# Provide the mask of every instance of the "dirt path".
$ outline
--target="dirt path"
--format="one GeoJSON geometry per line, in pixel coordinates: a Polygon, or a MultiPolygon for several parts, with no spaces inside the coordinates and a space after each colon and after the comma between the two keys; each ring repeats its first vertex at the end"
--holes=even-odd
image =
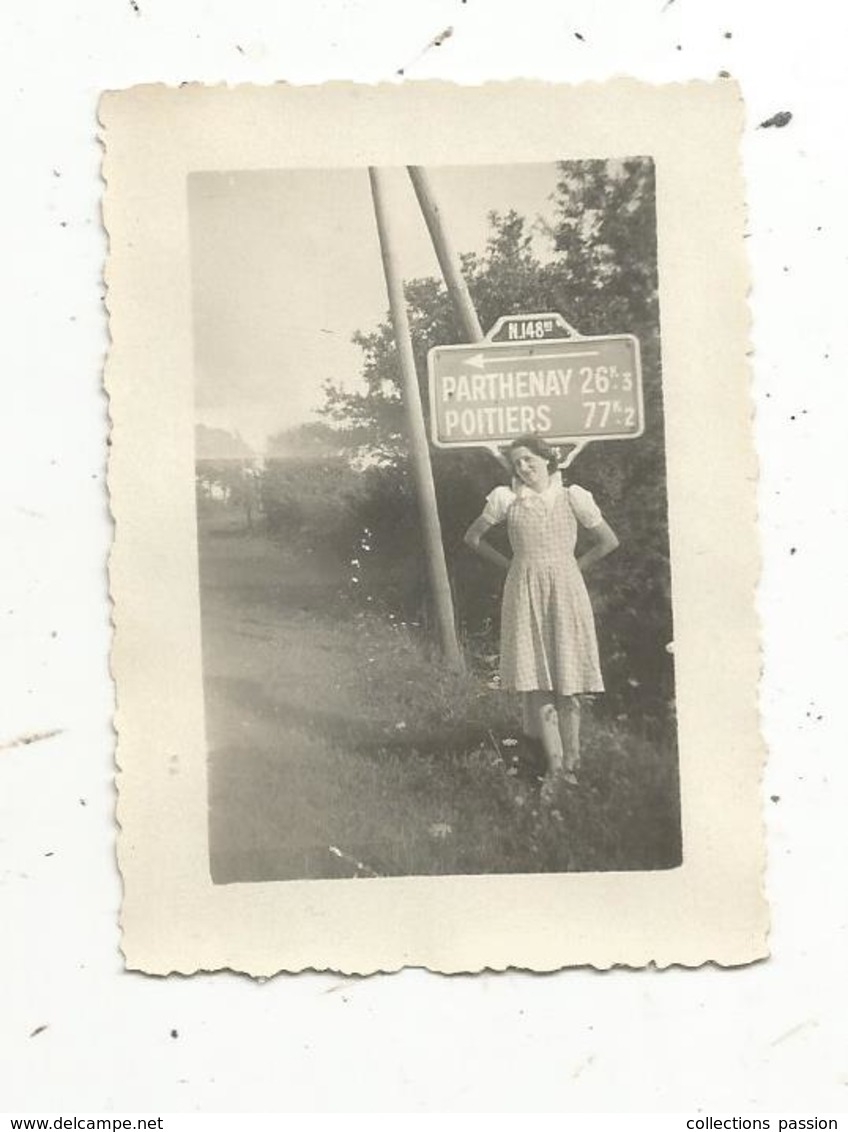
{"type": "Polygon", "coordinates": [[[338,636],[324,621],[324,614],[337,600],[345,579],[323,561],[299,561],[267,540],[218,523],[201,530],[201,558],[204,666],[210,760],[210,835],[213,877],[218,882],[304,876],[350,875],[356,870],[330,851],[335,830],[337,764],[357,707],[351,683],[349,658],[338,653],[338,636]]]}
{"type": "Polygon", "coordinates": [[[210,842],[213,878],[218,881],[378,875],[448,869],[447,846],[433,845],[428,830],[443,828],[452,800],[447,758],[486,734],[487,726],[472,723],[440,696],[434,668],[418,648],[373,618],[359,619],[344,597],[346,579],[337,564],[314,555],[289,553],[265,538],[219,522],[201,528],[201,580],[207,733],[210,755],[210,842]],[[443,756],[440,774],[432,772],[435,753],[443,756]]]}

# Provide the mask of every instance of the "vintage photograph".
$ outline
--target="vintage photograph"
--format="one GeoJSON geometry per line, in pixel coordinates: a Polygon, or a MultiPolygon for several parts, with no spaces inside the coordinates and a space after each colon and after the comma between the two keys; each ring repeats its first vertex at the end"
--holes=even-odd
{"type": "Polygon", "coordinates": [[[122,948],[130,967],[150,972],[334,970],[360,974],[418,966],[441,972],[746,962],[767,953],[757,700],[756,465],[750,422],[744,200],[738,149],[744,107],[732,81],[661,86],[619,81],[578,86],[516,82],[465,88],[442,84],[134,88],[102,99],[110,352],[106,375],[113,429],[108,482],[116,535],[109,567],[114,616],[122,948]]]}
{"type": "Polygon", "coordinates": [[[214,884],[312,879],[671,870],[682,862],[654,159],[636,156],[508,164],[191,171],[187,179],[194,373],[196,501],[207,771],[209,867],[214,884]]]}

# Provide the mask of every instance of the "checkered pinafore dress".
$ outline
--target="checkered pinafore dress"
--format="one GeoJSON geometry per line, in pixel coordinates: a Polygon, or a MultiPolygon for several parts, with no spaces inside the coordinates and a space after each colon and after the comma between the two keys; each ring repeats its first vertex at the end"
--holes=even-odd
{"type": "Polygon", "coordinates": [[[507,528],[513,554],[504,589],[502,610],[500,678],[503,689],[518,691],[546,690],[565,695],[603,691],[593,613],[583,578],[574,555],[577,533],[577,521],[566,488],[557,493],[551,506],[530,490],[517,493],[507,513],[507,528]]]}

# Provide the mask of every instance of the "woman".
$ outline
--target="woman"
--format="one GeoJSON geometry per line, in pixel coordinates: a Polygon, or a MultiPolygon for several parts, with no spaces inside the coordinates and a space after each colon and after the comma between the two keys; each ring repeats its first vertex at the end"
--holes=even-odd
{"type": "Polygon", "coordinates": [[[593,614],[582,573],[620,545],[589,492],[575,485],[563,486],[555,452],[540,436],[528,435],[515,439],[505,451],[513,476],[513,487],[498,486],[488,495],[485,509],[466,531],[465,543],[490,562],[508,570],[503,597],[501,628],[501,687],[522,693],[525,734],[541,743],[547,762],[546,789],[560,780],[576,786],[580,752],[580,694],[603,692],[593,614]],[[483,539],[490,528],[506,520],[513,557],[509,560],[483,539]],[[579,523],[591,537],[591,546],[578,558],[574,557],[579,523]]]}

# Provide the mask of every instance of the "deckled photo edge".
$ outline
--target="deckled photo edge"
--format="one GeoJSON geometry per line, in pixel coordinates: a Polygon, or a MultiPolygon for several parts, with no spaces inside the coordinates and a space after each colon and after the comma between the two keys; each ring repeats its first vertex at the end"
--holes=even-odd
{"type": "MultiPolygon", "coordinates": [[[[120,193],[126,189],[126,171],[121,171],[116,163],[114,171],[110,167],[113,151],[109,119],[112,108],[119,107],[121,98],[130,99],[136,92],[131,91],[105,96],[103,116],[106,120],[103,136],[107,152],[104,161],[104,175],[107,181],[106,198],[104,209],[104,223],[110,233],[110,263],[106,273],[109,290],[107,304],[110,314],[110,331],[113,341],[106,368],[106,384],[109,391],[115,426],[112,458],[110,462],[110,481],[111,503],[116,521],[116,548],[112,566],[112,590],[115,603],[116,645],[113,662],[118,688],[118,709],[116,724],[121,737],[125,718],[128,732],[132,731],[132,722],[139,708],[136,697],[143,688],[149,689],[151,685],[141,681],[128,696],[127,713],[122,712],[121,701],[122,672],[125,682],[132,684],[132,679],[128,674],[129,656],[136,653],[131,631],[127,628],[123,651],[121,645],[122,623],[122,604],[127,595],[126,581],[128,572],[132,573],[136,565],[125,556],[123,560],[120,553],[122,511],[126,516],[127,527],[132,526],[135,520],[132,511],[131,497],[128,488],[131,483],[136,490],[140,487],[137,481],[133,484],[133,478],[138,476],[138,463],[134,465],[127,448],[120,452],[120,428],[133,429],[127,415],[122,416],[121,403],[125,410],[128,406],[125,395],[128,391],[122,385],[127,371],[122,364],[122,331],[125,321],[125,313],[122,309],[121,287],[126,278],[122,271],[122,255],[116,253],[111,233],[110,203],[114,206],[115,227],[119,229],[127,217],[122,211],[120,193]]],[[[168,969],[189,971],[197,969],[225,968],[229,965],[225,959],[210,961],[199,956],[196,961],[189,957],[184,961],[174,962],[173,955],[183,954],[184,938],[190,930],[185,918],[185,908],[183,898],[190,889],[186,887],[187,876],[181,876],[174,892],[164,901],[160,912],[174,915],[170,925],[163,931],[159,940],[154,942],[148,921],[157,918],[157,909],[149,903],[155,886],[151,885],[149,876],[143,881],[138,881],[137,894],[143,897],[140,901],[134,901],[132,895],[133,885],[137,883],[132,878],[141,861],[134,846],[119,850],[123,877],[127,890],[126,904],[125,945],[129,965],[136,969],[164,971],[168,969]],[[132,935],[142,942],[140,946],[133,946],[132,935]],[[161,962],[163,953],[170,954],[171,958],[161,962]],[[173,899],[178,892],[180,899],[173,899]],[[134,905],[135,913],[129,914],[134,905]]],[[[323,945],[316,950],[320,961],[295,963],[291,957],[281,959],[275,969],[277,954],[284,955],[288,952],[283,941],[270,942],[255,940],[242,942],[235,950],[244,957],[238,962],[237,969],[251,971],[253,960],[247,958],[252,952],[264,955],[261,974],[269,974],[272,970],[327,969],[365,973],[369,970],[394,970],[405,965],[427,965],[436,970],[475,970],[516,968],[521,969],[552,970],[564,965],[593,963],[590,958],[572,958],[568,941],[559,944],[562,959],[545,960],[538,954],[526,964],[519,955],[502,961],[490,962],[483,956],[477,964],[467,960],[459,967],[452,966],[450,961],[441,961],[433,956],[432,960],[422,962],[402,948],[402,958],[375,960],[376,966],[369,967],[367,962],[358,961],[353,963],[328,961],[319,954],[327,951],[323,945]]],[[[713,946],[714,954],[689,960],[685,956],[666,958],[659,948],[635,948],[640,951],[639,966],[656,961],[660,966],[708,962],[714,957],[717,962],[731,965],[763,957],[765,953],[765,906],[762,891],[762,866],[763,854],[761,845],[756,847],[750,857],[757,865],[757,872],[760,909],[747,916],[749,928],[741,934],[746,938],[736,940],[731,946],[747,957],[736,959],[730,954],[719,958],[720,948],[713,946]]],[[[146,823],[151,815],[140,812],[137,791],[144,789],[150,766],[136,761],[137,752],[128,734],[126,745],[119,736],[120,795],[118,812],[119,822],[125,817],[126,828],[122,828],[121,841],[125,842],[129,827],[149,833],[146,823]],[[121,752],[126,746],[126,755],[122,758],[121,752]]],[[[420,878],[396,881],[320,881],[308,882],[313,886],[312,891],[321,893],[321,904],[326,896],[331,904],[335,902],[329,894],[335,887],[337,891],[359,889],[365,884],[372,883],[381,887],[393,888],[398,884],[415,887],[420,886],[420,878]]],[[[260,920],[269,913],[279,898],[283,907],[287,906],[284,883],[256,885],[264,892],[256,894],[258,900],[252,901],[245,892],[247,885],[237,885],[239,904],[243,897],[260,909],[260,920]]],[[[746,434],[741,440],[737,458],[743,454],[749,465],[753,457],[750,437],[746,434]]],[[[196,869],[194,875],[199,880],[201,873],[200,865],[203,855],[203,849],[193,846],[191,853],[196,869]]],[[[604,969],[616,965],[632,965],[626,957],[603,959],[598,966],[604,969]]],[[[759,755],[756,768],[758,783],[762,773],[763,749],[759,736],[753,736],[759,755]]],[[[736,359],[737,366],[744,366],[744,373],[749,384],[745,394],[750,404],[750,371],[744,356],[736,359]]],[[[221,145],[215,146],[215,161],[210,163],[210,168],[226,168],[226,162],[222,162],[221,145]]],[[[341,903],[347,905],[343,919],[349,926],[357,920],[356,914],[350,919],[350,900],[348,896],[341,903]]],[[[231,943],[223,937],[211,945],[223,955],[231,943]]],[[[371,899],[362,902],[362,917],[374,916],[371,899]]],[[[293,894],[297,891],[297,898],[292,902],[297,908],[304,885],[291,885],[288,890],[293,894]]],[[[382,112],[387,120],[391,119],[393,111],[387,97],[382,112]]],[[[160,774],[151,776],[157,789],[163,785],[162,767],[158,767],[160,774]]],[[[301,163],[294,160],[285,164],[286,168],[308,167],[308,161],[301,163]]],[[[513,881],[521,883],[528,879],[523,876],[505,878],[507,889],[513,881]]],[[[624,152],[644,153],[649,152],[644,146],[626,148],[624,152]]],[[[376,941],[375,955],[386,950],[386,941],[376,941]]],[[[745,327],[745,336],[750,321],[748,312],[739,312],[745,327]]],[[[752,538],[747,538],[746,548],[751,554],[756,554],[752,538]]],[[[758,804],[757,823],[760,829],[748,831],[761,833],[762,814],[758,804]]],[[[442,885],[452,886],[456,878],[438,878],[442,885]]],[[[183,314],[189,305],[189,296],[182,293],[183,314]]],[[[227,94],[250,96],[253,92],[246,89],[227,94]]],[[[449,154],[444,164],[458,164],[453,154],[449,154]]],[[[134,297],[146,298],[143,283],[134,297]]],[[[663,306],[661,310],[664,331],[668,313],[663,306]]],[[[738,266],[744,266],[744,254],[740,248],[738,266]]],[[[258,168],[253,163],[256,155],[252,154],[247,168],[258,168]]],[[[462,927],[474,935],[474,928],[463,923],[462,927]]],[[[188,264],[182,263],[179,271],[185,275],[188,264]]],[[[178,96],[189,93],[171,91],[168,96],[178,96]]],[[[338,168],[348,167],[343,159],[338,161],[338,168]]],[[[317,88],[313,93],[318,99],[322,92],[317,88]]],[[[481,878],[465,877],[463,881],[473,881],[481,878]]],[[[660,285],[662,291],[663,279],[661,266],[660,273],[660,285]]],[[[627,883],[628,877],[624,874],[618,878],[627,883]]],[[[515,946],[513,941],[506,941],[507,948],[515,946]]],[[[564,93],[573,97],[577,92],[573,90],[564,93]]],[[[450,92],[460,98],[463,91],[450,92]]],[[[135,575],[132,580],[136,584],[141,578],[135,575]]],[[[745,421],[745,429],[750,428],[750,420],[745,421]]],[[[738,154],[735,175],[738,180],[738,154]]],[[[742,342],[742,356],[745,351],[746,342],[742,342]]],[[[314,160],[314,149],[307,156],[314,160]]],[[[136,122],[144,132],[145,124],[136,122]]],[[[430,905],[430,895],[423,903],[430,905]]],[[[491,941],[480,944],[484,949],[491,941]]],[[[481,164],[478,156],[477,161],[468,164],[481,164]]],[[[596,89],[593,93],[596,97],[600,92],[596,89]]],[[[550,153],[545,153],[545,158],[550,159],[550,153]]],[[[139,276],[133,281],[138,286],[139,276]]],[[[152,819],[155,827],[156,818],[153,814],[152,819]]],[[[750,734],[747,741],[749,745],[752,739],[750,734]]],[[[385,95],[390,95],[392,91],[384,91],[385,95]]],[[[197,713],[196,708],[193,714],[196,721],[197,713]]],[[[183,245],[182,254],[188,250],[183,245]]],[[[128,367],[132,370],[132,358],[128,367]]],[[[336,95],[343,92],[337,88],[336,95]]],[[[310,900],[304,905],[309,908],[310,900]]],[[[167,880],[163,888],[168,888],[167,880]]],[[[176,816],[172,806],[171,813],[176,816]]],[[[738,136],[735,141],[738,148],[738,136]]],[[[187,335],[190,328],[185,328],[187,335]]],[[[219,919],[218,926],[223,926],[219,919]]],[[[372,90],[370,94],[378,94],[372,90]]]]}

